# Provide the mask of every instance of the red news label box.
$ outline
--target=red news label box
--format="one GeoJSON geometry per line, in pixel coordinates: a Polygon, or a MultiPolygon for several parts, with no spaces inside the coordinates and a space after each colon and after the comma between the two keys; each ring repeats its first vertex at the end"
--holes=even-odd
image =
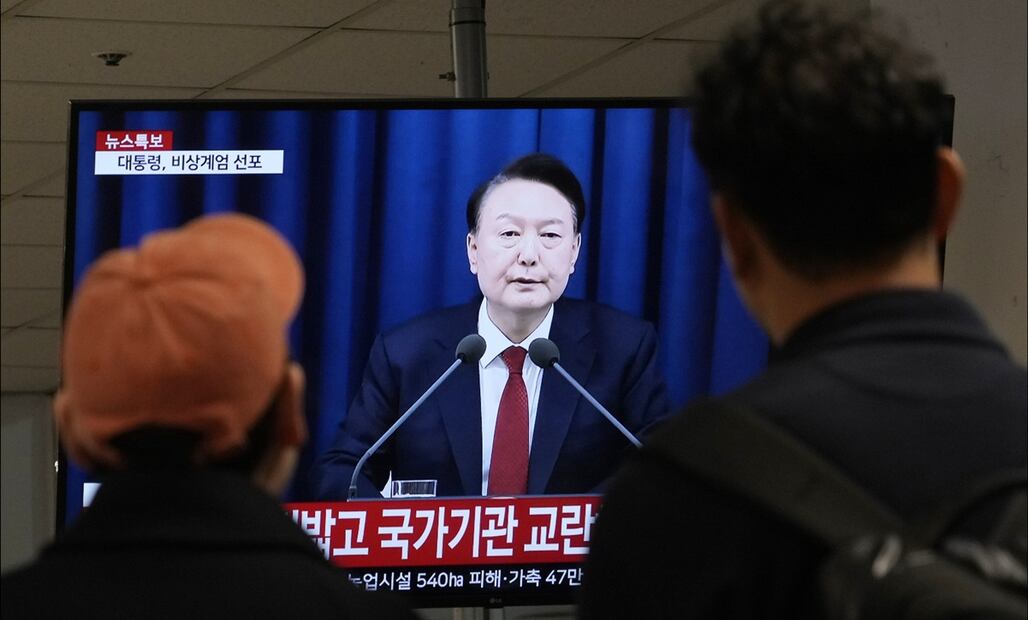
{"type": "Polygon", "coordinates": [[[96,135],[96,151],[139,151],[172,150],[173,138],[173,131],[135,130],[130,131],[122,130],[108,130],[106,131],[98,131],[96,135]]]}
{"type": "Polygon", "coordinates": [[[497,498],[403,499],[318,503],[294,503],[285,505],[286,511],[317,544],[327,558],[336,564],[350,568],[367,567],[498,564],[551,564],[580,563],[586,555],[601,498],[596,495],[542,496],[497,498]]]}

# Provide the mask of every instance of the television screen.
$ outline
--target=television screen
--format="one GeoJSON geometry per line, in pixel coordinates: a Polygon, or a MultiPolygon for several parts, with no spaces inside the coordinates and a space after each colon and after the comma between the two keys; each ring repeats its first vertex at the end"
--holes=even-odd
{"type": "MultiPolygon", "coordinates": [[[[672,100],[434,100],[430,101],[203,102],[74,102],[71,119],[66,300],[90,263],[106,250],[136,244],[147,234],[208,213],[236,211],[262,218],[289,239],[302,259],[308,279],[303,304],[290,333],[292,355],[306,369],[309,442],[283,506],[333,560],[364,588],[404,591],[420,606],[571,602],[606,478],[635,450],[630,438],[692,398],[732,388],[765,367],[768,341],[746,315],[728,277],[709,211],[706,181],[689,146],[690,112],[672,100]],[[487,250],[476,236],[476,215],[468,222],[467,205],[481,188],[496,203],[504,184],[496,175],[516,161],[537,161],[542,152],[569,171],[581,188],[582,214],[570,213],[575,231],[562,241],[544,227],[533,231],[527,263],[545,265],[549,245],[573,241],[572,269],[563,292],[538,270],[502,284],[561,297],[545,321],[550,339],[559,346],[560,366],[525,370],[525,397],[531,401],[527,478],[499,493],[490,492],[492,442],[502,425],[495,413],[500,388],[487,386],[485,362],[461,364],[368,459],[354,477],[356,462],[454,361],[456,344],[492,316],[487,250]],[[577,380],[624,428],[620,430],[568,380],[577,380]],[[356,498],[349,500],[351,476],[358,481],[356,498]]],[[[67,462],[62,470],[61,527],[81,511],[98,483],[67,462]]],[[[503,230],[504,242],[523,233],[503,230]]]]}

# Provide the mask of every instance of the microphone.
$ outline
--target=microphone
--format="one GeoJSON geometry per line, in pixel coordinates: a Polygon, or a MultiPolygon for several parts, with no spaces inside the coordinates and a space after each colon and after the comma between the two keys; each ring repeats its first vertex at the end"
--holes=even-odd
{"type": "Polygon", "coordinates": [[[638,448],[641,447],[641,443],[634,435],[575,380],[559,363],[560,354],[557,345],[548,339],[540,338],[533,341],[529,347],[529,355],[534,364],[543,368],[553,367],[591,404],[634,445],[638,448]]]}
{"type": "Polygon", "coordinates": [[[358,461],[351,477],[348,493],[348,500],[355,498],[357,491],[357,480],[368,458],[384,444],[391,436],[434,392],[462,363],[474,364],[478,362],[486,351],[486,342],[479,334],[469,334],[460,341],[456,349],[455,360],[442,374],[404,414],[400,416],[384,434],[371,446],[367,450],[358,461]]]}

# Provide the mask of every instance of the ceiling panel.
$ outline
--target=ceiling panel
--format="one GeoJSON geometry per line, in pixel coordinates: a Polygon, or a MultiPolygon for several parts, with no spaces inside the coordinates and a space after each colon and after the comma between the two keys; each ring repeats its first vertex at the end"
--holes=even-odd
{"type": "Polygon", "coordinates": [[[4,288],[0,305],[0,320],[3,328],[11,328],[29,325],[34,327],[53,328],[60,327],[61,290],[56,288],[52,289],[16,289],[4,288]]]}
{"type": "Polygon", "coordinates": [[[4,51],[0,65],[5,80],[49,81],[73,83],[173,86],[211,87],[302,40],[317,31],[303,29],[159,24],[16,17],[2,22],[4,51]],[[125,50],[133,53],[117,67],[109,67],[91,55],[102,50],[125,50]],[[39,48],[38,40],[52,42],[45,52],[39,48]]]}
{"type": "Polygon", "coordinates": [[[701,42],[653,41],[636,47],[580,74],[532,94],[538,96],[567,97],[632,97],[681,96],[696,64],[695,60],[715,50],[715,45],[701,42]]]}
{"type": "MultiPolygon", "coordinates": [[[[609,37],[638,38],[710,4],[718,4],[713,0],[648,0],[643,7],[640,3],[621,0],[489,0],[486,4],[486,31],[490,34],[518,34],[566,37],[609,37]]],[[[448,32],[451,0],[395,0],[384,4],[348,22],[347,27],[389,30],[448,32]]]]}
{"type": "Polygon", "coordinates": [[[65,146],[61,143],[45,143],[11,142],[0,142],[0,192],[5,195],[11,194],[53,172],[63,166],[65,161],[65,146]]]}
{"type": "Polygon", "coordinates": [[[67,137],[67,124],[70,109],[69,100],[112,99],[185,99],[194,97],[204,91],[194,88],[177,88],[60,84],[32,82],[8,82],[3,83],[0,92],[0,124],[5,140],[65,141],[67,137]]]}
{"type": "Polygon", "coordinates": [[[56,367],[58,363],[60,340],[60,330],[56,329],[36,328],[24,328],[5,332],[2,337],[2,352],[0,352],[0,363],[5,366],[50,367],[56,367]]]}
{"type": "Polygon", "coordinates": [[[245,78],[232,86],[242,89],[274,89],[296,91],[369,92],[397,95],[446,96],[452,94],[452,85],[438,78],[439,74],[451,70],[449,40],[445,34],[425,33],[374,33],[362,31],[343,30],[326,37],[245,78]]]}
{"type": "MultiPolygon", "coordinates": [[[[66,192],[66,169],[63,163],[61,167],[54,170],[56,173],[33,183],[32,186],[25,189],[25,196],[34,197],[64,197],[66,192]]],[[[65,149],[65,145],[62,144],[60,148],[65,149]]]]}
{"type": "Polygon", "coordinates": [[[733,25],[739,21],[755,14],[759,7],[766,0],[734,0],[716,8],[680,27],[672,29],[662,34],[661,38],[713,41],[721,40],[726,35],[733,25]]]}
{"type": "MultiPolygon", "coordinates": [[[[452,0],[393,0],[381,4],[349,21],[345,26],[352,28],[383,30],[436,32],[447,32],[449,27],[449,12],[452,0]]],[[[491,0],[488,12],[492,12],[495,0],[491,0]]]]}
{"type": "Polygon", "coordinates": [[[3,366],[0,370],[0,389],[4,392],[52,392],[58,388],[58,372],[56,368],[31,368],[3,366]]]}
{"type": "MultiPolygon", "coordinates": [[[[723,40],[736,24],[757,14],[760,8],[768,0],[734,0],[724,3],[708,13],[689,23],[661,34],[661,38],[668,38],[713,41],[723,40]]],[[[833,5],[842,9],[857,10],[866,10],[868,6],[868,0],[818,0],[818,4],[833,5]]]]}
{"type": "Polygon", "coordinates": [[[4,202],[0,211],[0,241],[4,244],[51,245],[62,245],[64,238],[64,223],[65,207],[64,200],[60,198],[21,198],[4,202]]]}
{"type": "Polygon", "coordinates": [[[549,81],[626,44],[622,39],[576,38],[566,39],[531,37],[489,36],[487,43],[487,55],[489,75],[488,95],[495,97],[516,97],[533,88],[549,81]]]}
{"type": "Polygon", "coordinates": [[[558,2],[550,0],[509,0],[500,2],[487,2],[487,32],[502,34],[532,34],[556,36],[597,36],[638,38],[656,30],[668,23],[682,18],[707,5],[720,3],[713,0],[646,0],[644,10],[640,8],[640,3],[621,0],[565,0],[558,2]]]}
{"type": "Polygon", "coordinates": [[[21,15],[157,22],[296,26],[303,27],[326,27],[373,3],[373,0],[292,0],[285,2],[278,0],[176,0],[172,2],[165,0],[42,0],[17,13],[21,15]]]}
{"type": "Polygon", "coordinates": [[[55,246],[27,246],[1,245],[0,250],[0,278],[3,288],[60,288],[62,284],[63,260],[63,247],[55,246]]]}

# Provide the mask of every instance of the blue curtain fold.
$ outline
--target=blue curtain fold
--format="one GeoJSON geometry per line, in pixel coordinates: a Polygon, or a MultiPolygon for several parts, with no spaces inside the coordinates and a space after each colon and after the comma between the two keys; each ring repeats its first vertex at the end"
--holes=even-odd
{"type": "MultiPolygon", "coordinates": [[[[288,499],[304,499],[308,467],[330,444],[356,390],[375,334],[427,311],[471,300],[479,291],[467,265],[465,207],[470,192],[513,159],[538,150],[563,158],[581,180],[587,201],[581,256],[565,294],[602,302],[655,322],[661,342],[660,360],[673,404],[734,388],[764,367],[768,350],[766,338],[744,312],[728,276],[708,208],[708,187],[689,144],[689,113],[664,106],[604,109],[599,101],[597,107],[490,109],[342,109],[324,106],[295,109],[184,109],[175,111],[79,110],[73,195],[75,223],[69,267],[76,285],[88,265],[107,249],[137,243],[147,232],[178,225],[205,212],[240,211],[266,219],[293,243],[308,273],[305,300],[291,334],[292,354],[307,368],[310,441],[288,499]],[[282,175],[136,176],[93,176],[93,162],[97,130],[174,130],[174,150],[283,149],[286,155],[282,175]]],[[[72,467],[68,473],[66,516],[73,517],[81,506],[83,474],[72,467]]]]}

